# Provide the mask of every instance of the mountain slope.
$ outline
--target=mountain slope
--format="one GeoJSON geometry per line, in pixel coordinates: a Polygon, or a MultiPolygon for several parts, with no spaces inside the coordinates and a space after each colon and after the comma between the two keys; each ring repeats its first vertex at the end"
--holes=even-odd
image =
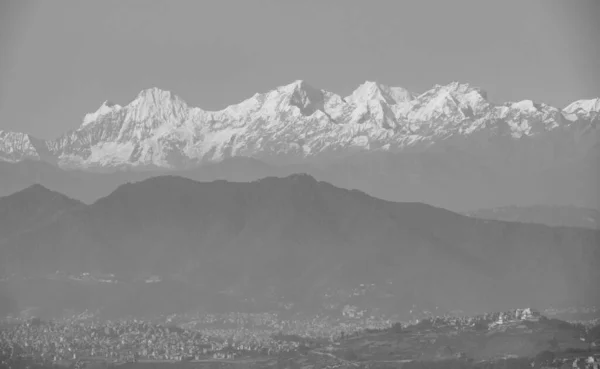
{"type": "Polygon", "coordinates": [[[114,273],[129,279],[158,275],[185,281],[209,291],[259,299],[278,297],[299,304],[319,305],[330,291],[354,288],[366,283],[374,283],[394,296],[397,307],[426,302],[448,309],[485,310],[515,306],[555,304],[598,300],[599,296],[594,281],[600,280],[596,265],[600,258],[598,246],[599,232],[591,230],[478,220],[419,203],[392,203],[376,199],[360,192],[340,189],[306,175],[295,175],[284,178],[268,178],[249,183],[219,181],[204,183],[178,177],[159,177],[123,186],[91,205],[77,207],[33,229],[4,237],[0,245],[2,263],[5,270],[18,273],[52,273],[56,271],[114,273]]]}
{"type": "Polygon", "coordinates": [[[49,190],[42,186],[36,184],[16,193],[11,196],[0,198],[0,233],[0,239],[13,237],[21,230],[33,230],[47,222],[51,222],[57,217],[70,210],[83,205],[80,201],[74,200],[54,191],[49,190]]]}

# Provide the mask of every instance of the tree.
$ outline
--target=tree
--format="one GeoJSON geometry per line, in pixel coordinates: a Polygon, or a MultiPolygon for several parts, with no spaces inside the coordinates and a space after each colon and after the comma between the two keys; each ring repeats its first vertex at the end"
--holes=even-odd
{"type": "Polygon", "coordinates": [[[397,322],[398,323],[394,323],[391,328],[392,332],[393,333],[397,334],[402,333],[403,329],[401,323],[397,322]]]}

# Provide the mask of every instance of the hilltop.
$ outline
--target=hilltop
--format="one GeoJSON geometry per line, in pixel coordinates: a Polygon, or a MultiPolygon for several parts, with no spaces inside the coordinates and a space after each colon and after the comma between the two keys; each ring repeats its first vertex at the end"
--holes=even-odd
{"type": "MultiPolygon", "coordinates": [[[[0,265],[5,274],[46,276],[60,271],[67,274],[115,275],[122,283],[99,285],[100,292],[90,295],[92,287],[84,287],[90,303],[113,290],[131,306],[150,307],[152,301],[165,301],[159,295],[172,297],[166,300],[185,305],[199,302],[195,296],[206,294],[257,304],[290,304],[297,309],[332,309],[340,311],[346,304],[367,311],[385,310],[407,315],[413,304],[440,311],[463,310],[468,313],[505,309],[517,306],[535,306],[595,304],[600,297],[594,281],[600,280],[598,269],[598,231],[582,229],[476,219],[420,203],[395,203],[373,198],[359,191],[342,189],[307,175],[294,175],[282,178],[271,177],[247,183],[221,181],[201,182],[174,176],[157,177],[121,186],[109,195],[89,205],[63,200],[39,215],[43,205],[29,207],[19,219],[34,219],[29,222],[18,222],[0,235],[0,265]],[[147,300],[133,297],[132,290],[147,291],[147,300]],[[144,283],[155,276],[160,283],[144,283]]],[[[55,193],[36,187],[29,190],[51,199],[56,197],[55,193]]],[[[12,212],[0,208],[0,224],[6,224],[12,212]]],[[[3,198],[0,204],[14,204],[22,193],[3,198]]],[[[44,282],[41,291],[48,290],[50,282],[44,282]]],[[[17,295],[25,289],[15,287],[17,295]]]]}

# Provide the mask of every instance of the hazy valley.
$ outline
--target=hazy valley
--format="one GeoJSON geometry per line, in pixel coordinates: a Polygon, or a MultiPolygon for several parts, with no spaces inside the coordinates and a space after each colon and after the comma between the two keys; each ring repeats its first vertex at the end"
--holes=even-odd
{"type": "Polygon", "coordinates": [[[0,294],[0,314],[11,317],[11,334],[62,336],[63,330],[84,340],[105,342],[97,348],[63,348],[92,356],[121,340],[156,362],[181,357],[181,347],[169,343],[175,333],[185,345],[194,365],[256,365],[260,367],[317,367],[441,365],[530,367],[530,363],[594,365],[581,361],[596,354],[600,249],[598,173],[598,99],[576,101],[561,109],[528,101],[492,104],[483,90],[464,84],[438,85],[420,94],[367,81],[346,98],[297,81],[215,112],[189,107],[181,98],[160,89],[145,89],[125,107],[105,102],[98,111],[85,116],[80,127],[47,141],[22,133],[0,131],[0,294]],[[137,339],[140,330],[157,339],[151,346],[137,339]],[[59,325],[35,319],[54,320],[67,316],[59,325]]]}

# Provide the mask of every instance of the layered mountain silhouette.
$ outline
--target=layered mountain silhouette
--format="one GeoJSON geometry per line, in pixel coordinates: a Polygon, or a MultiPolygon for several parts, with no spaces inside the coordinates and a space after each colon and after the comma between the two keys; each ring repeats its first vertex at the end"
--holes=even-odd
{"type": "Polygon", "coordinates": [[[597,283],[600,279],[600,232],[593,230],[475,219],[420,203],[395,203],[374,198],[360,191],[341,189],[302,173],[280,178],[270,177],[247,183],[222,181],[200,182],[173,176],[162,176],[119,186],[113,193],[86,206],[37,185],[2,199],[0,203],[0,224],[11,224],[0,232],[0,265],[5,275],[43,275],[60,271],[77,275],[81,273],[112,273],[127,281],[143,280],[153,275],[210,293],[257,299],[275,298],[305,306],[318,306],[330,291],[347,290],[363,284],[375,284],[396,298],[398,309],[416,302],[427,302],[443,308],[470,311],[498,310],[518,306],[546,306],[560,304],[594,303],[600,299],[597,283]],[[23,210],[17,214],[10,213],[16,207],[23,210]]]}
{"type": "Polygon", "coordinates": [[[490,101],[484,90],[466,83],[437,84],[423,93],[414,93],[400,87],[391,87],[375,82],[365,82],[347,97],[313,87],[305,81],[299,80],[255,95],[219,111],[209,111],[190,106],[174,93],[156,88],[143,89],[133,100],[123,106],[105,101],[96,112],[85,115],[76,129],[60,134],[54,139],[44,140],[22,132],[0,131],[0,195],[7,195],[36,183],[89,203],[109,194],[121,184],[167,173],[193,179],[249,181],[268,176],[282,176],[302,171],[339,187],[360,189],[373,196],[392,201],[422,202],[460,212],[494,207],[550,205],[600,208],[598,121],[600,117],[600,98],[579,100],[561,108],[528,100],[500,103],[490,101]]]}
{"type": "Polygon", "coordinates": [[[33,230],[37,227],[52,221],[66,212],[83,204],[80,202],[67,197],[59,193],[49,190],[39,184],[35,184],[11,196],[0,198],[0,220],[0,239],[13,237],[21,231],[29,231],[33,230]]]}
{"type": "Polygon", "coordinates": [[[292,174],[296,168],[291,167],[283,170],[254,159],[240,157],[228,159],[218,163],[208,164],[194,170],[182,171],[132,171],[96,172],[73,170],[64,170],[46,162],[27,160],[15,163],[4,162],[0,161],[0,196],[7,196],[22,190],[35,184],[39,184],[54,191],[58,191],[68,196],[89,204],[109,194],[121,185],[130,182],[134,182],[160,175],[178,175],[196,180],[209,181],[223,179],[238,181],[250,181],[269,176],[279,175],[279,171],[284,175],[292,174]]]}
{"type": "Polygon", "coordinates": [[[25,161],[14,163],[0,162],[0,196],[9,195],[36,183],[84,202],[91,203],[109,194],[122,184],[161,175],[175,175],[202,181],[225,180],[247,182],[270,176],[282,177],[297,173],[307,173],[319,180],[331,183],[339,187],[364,191],[374,197],[397,202],[421,202],[459,212],[509,206],[574,206],[600,210],[600,174],[597,163],[600,158],[590,157],[573,165],[556,166],[552,171],[531,172],[526,170],[507,173],[483,164],[477,156],[470,155],[458,150],[446,149],[435,152],[419,153],[395,153],[376,152],[355,154],[344,159],[318,165],[309,163],[278,166],[252,158],[236,157],[186,170],[176,171],[157,170],[149,171],[121,171],[106,173],[61,169],[48,163],[37,161],[25,161]]]}
{"type": "Polygon", "coordinates": [[[346,97],[314,87],[301,79],[259,94],[219,111],[208,111],[188,105],[183,99],[171,92],[155,88],[144,89],[125,106],[104,102],[97,111],[86,115],[78,128],[61,134],[54,140],[42,140],[26,133],[0,131],[0,160],[17,161],[32,159],[53,162],[64,168],[92,169],[121,168],[185,169],[200,164],[237,156],[249,157],[273,163],[321,162],[343,158],[355,152],[420,152],[449,147],[477,156],[488,164],[514,170],[520,168],[539,169],[552,167],[556,164],[581,160],[598,141],[595,136],[600,108],[600,99],[578,100],[561,109],[529,100],[499,104],[488,100],[486,91],[466,83],[453,82],[446,85],[437,85],[420,94],[370,81],[363,83],[350,95],[346,97]]]}
{"type": "Polygon", "coordinates": [[[563,226],[600,229],[600,212],[595,209],[584,208],[568,206],[549,206],[540,205],[526,207],[515,206],[486,209],[482,209],[466,213],[465,215],[485,219],[490,219],[517,222],[544,224],[552,226],[563,226]]]}

